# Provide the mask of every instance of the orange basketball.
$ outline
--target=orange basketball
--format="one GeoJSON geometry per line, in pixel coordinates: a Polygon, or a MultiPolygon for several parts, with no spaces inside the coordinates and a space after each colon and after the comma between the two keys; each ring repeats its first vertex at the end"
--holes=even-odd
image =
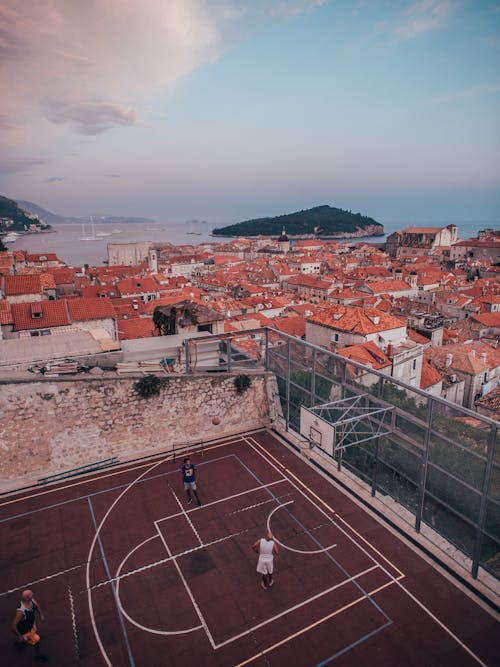
{"type": "Polygon", "coordinates": [[[219,425],[221,421],[221,420],[218,416],[214,416],[213,418],[212,416],[212,424],[215,425],[219,425]]]}

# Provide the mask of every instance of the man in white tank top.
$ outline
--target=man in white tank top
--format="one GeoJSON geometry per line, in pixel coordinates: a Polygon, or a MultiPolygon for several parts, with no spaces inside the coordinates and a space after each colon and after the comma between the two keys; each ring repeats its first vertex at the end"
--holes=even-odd
{"type": "Polygon", "coordinates": [[[273,586],[274,582],[273,577],[273,566],[274,556],[278,554],[277,546],[272,535],[269,531],[264,539],[262,538],[256,541],[252,546],[254,551],[259,554],[259,557],[257,565],[257,572],[262,575],[261,587],[265,590],[273,586]]]}

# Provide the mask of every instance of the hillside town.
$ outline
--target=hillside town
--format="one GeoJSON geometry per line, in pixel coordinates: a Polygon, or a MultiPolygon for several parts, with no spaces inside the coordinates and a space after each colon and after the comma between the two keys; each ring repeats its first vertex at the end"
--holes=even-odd
{"type": "MultiPolygon", "coordinates": [[[[0,373],[22,372],[48,364],[91,356],[98,367],[99,356],[120,350],[131,341],[141,341],[142,349],[154,338],[173,334],[181,342],[184,337],[238,332],[241,348],[251,350],[256,330],[266,326],[324,348],[370,368],[497,420],[500,414],[500,231],[483,229],[477,237],[460,241],[456,225],[441,227],[408,227],[389,236],[385,245],[314,239],[290,241],[284,228],[279,238],[235,239],[230,242],[203,243],[198,246],[146,243],[108,243],[108,264],[95,267],[69,267],[59,256],[17,250],[0,252],[0,373]]],[[[361,383],[363,372],[357,367],[350,367],[361,383]]]]}

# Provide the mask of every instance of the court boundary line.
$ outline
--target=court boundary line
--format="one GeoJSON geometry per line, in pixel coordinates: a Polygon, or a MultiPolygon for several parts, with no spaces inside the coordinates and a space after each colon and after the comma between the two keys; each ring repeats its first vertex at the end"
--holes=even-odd
{"type": "MultiPolygon", "coordinates": [[[[128,656],[131,667],[135,667],[135,661],[129,641],[127,632],[122,615],[119,609],[114,583],[111,584],[113,594],[113,598],[118,611],[118,618],[128,656]]],[[[109,577],[111,575],[100,533],[101,532],[96,532],[97,539],[101,553],[101,557],[105,570],[109,577]]],[[[97,524],[91,499],[89,497],[88,504],[93,521],[97,531],[97,524]]],[[[94,614],[92,603],[90,603],[92,618],[94,614]]]]}
{"type": "MultiPolygon", "coordinates": [[[[288,614],[292,613],[305,606],[312,603],[337,589],[354,582],[359,578],[375,570],[380,569],[380,565],[376,563],[371,567],[359,572],[328,588],[323,590],[308,598],[304,599],[279,613],[274,615],[238,634],[232,636],[219,643],[215,643],[213,636],[209,629],[208,624],[203,614],[196,601],[196,598],[183,574],[176,560],[186,554],[182,553],[173,555],[163,535],[158,529],[161,539],[170,557],[174,560],[179,574],[198,616],[207,634],[207,638],[215,651],[241,638],[250,634],[288,614]]],[[[245,530],[238,533],[220,538],[210,543],[201,543],[200,546],[189,550],[188,553],[211,546],[241,534],[249,530],[245,530]]],[[[199,536],[193,526],[189,520],[188,523],[192,528],[195,535],[199,536]]],[[[368,600],[367,596],[363,595],[360,600],[368,600]]],[[[386,619],[390,621],[385,613],[381,612],[386,619]]],[[[162,521],[155,521],[155,526],[162,521]]],[[[380,609],[376,608],[376,612],[380,613],[380,609]]],[[[393,582],[391,578],[388,583],[392,584],[393,582]]],[[[282,505],[278,505],[276,510],[282,505]]]]}
{"type": "MultiPolygon", "coordinates": [[[[461,640],[448,629],[440,619],[436,616],[421,602],[409,591],[400,582],[405,576],[390,560],[376,549],[364,536],[360,534],[342,517],[329,505],[302,482],[294,473],[281,463],[269,452],[265,448],[262,444],[258,442],[251,436],[247,437],[243,436],[238,436],[233,440],[219,443],[210,447],[205,448],[205,451],[221,447],[234,445],[239,446],[240,443],[246,442],[255,449],[250,441],[251,439],[255,444],[256,446],[266,452],[266,456],[271,458],[289,475],[295,479],[311,496],[315,497],[320,504],[324,506],[332,512],[333,516],[364,543],[368,546],[370,550],[376,553],[388,564],[397,571],[400,571],[400,576],[396,577],[392,576],[378,563],[377,564],[392,580],[375,590],[370,592],[369,595],[373,595],[393,584],[396,583],[401,590],[412,599],[414,603],[418,606],[427,614],[450,636],[474,659],[482,665],[485,665],[478,656],[473,653],[461,640]]],[[[99,475],[91,479],[81,480],[74,484],[47,490],[40,494],[34,494],[29,496],[25,496],[5,503],[0,503],[0,507],[16,502],[21,502],[24,500],[28,500],[36,496],[63,490],[67,488],[79,486],[88,483],[97,482],[101,479],[131,472],[141,469],[148,466],[150,462],[137,466],[128,468],[103,475],[99,475]]],[[[239,663],[239,667],[246,664],[270,651],[296,636],[316,626],[318,622],[316,622],[305,629],[301,629],[298,633],[294,633],[294,635],[290,635],[289,639],[285,639],[257,654],[243,663],[239,663]]],[[[36,583],[62,575],[72,570],[82,567],[82,565],[78,565],[63,571],[49,575],[32,583],[36,583]]],[[[117,500],[120,500],[127,491],[137,482],[144,481],[148,481],[147,479],[141,480],[142,476],[141,474],[140,476],[125,486],[124,492],[120,494],[117,500]]],[[[152,464],[146,472],[148,472],[155,468],[156,466],[169,461],[174,457],[168,456],[166,458],[152,464]]],[[[90,497],[98,494],[107,492],[114,489],[104,489],[104,490],[75,499],[69,502],[88,499],[90,497]]],[[[278,481],[287,481],[295,486],[289,477],[283,477],[283,480],[278,481]]],[[[299,489],[296,489],[313,504],[315,503],[309,498],[299,489]]],[[[351,536],[344,533],[355,545],[357,541],[351,536]]],[[[0,593],[1,597],[18,589],[13,589],[5,593],[0,593]]],[[[110,507],[105,517],[106,518],[115,505],[115,503],[110,507]]],[[[105,585],[117,579],[112,577],[108,582],[105,582],[101,585],[105,585]]],[[[94,536],[93,545],[94,547],[99,528],[94,536]]],[[[358,601],[366,600],[366,596],[361,596],[358,601]]],[[[279,440],[273,435],[278,444],[281,444],[279,440]]],[[[334,522],[332,518],[328,517],[329,521],[334,522]]],[[[371,555],[370,557],[376,562],[378,562],[371,555]]],[[[272,502],[273,498],[269,500],[264,502],[272,502]]],[[[347,608],[353,604],[352,603],[343,608],[347,608]]],[[[339,610],[334,613],[339,613],[343,610],[339,610]]],[[[280,472],[274,465],[273,467],[279,472],[280,472]]],[[[130,575],[126,574],[122,577],[129,576],[130,575]]],[[[324,618],[326,621],[330,616],[324,618]]],[[[90,587],[87,591],[93,590],[90,587]]],[[[358,548],[361,548],[359,544],[357,544],[358,548]]],[[[258,433],[262,431],[260,430],[255,432],[258,433]]],[[[336,527],[341,530],[340,526],[336,527]]],[[[197,508],[193,508],[192,512],[197,508]]],[[[148,567],[155,566],[153,564],[148,567]]],[[[104,520],[101,524],[104,525],[104,520]]],[[[93,632],[96,632],[95,627],[93,632]]],[[[115,489],[121,487],[114,487],[115,489]]],[[[155,458],[160,455],[159,453],[155,458]]],[[[242,493],[248,493],[246,491],[242,493]]],[[[11,520],[16,517],[12,517],[11,520]]],[[[30,514],[30,512],[25,514],[30,514]]]]}
{"type": "MultiPolygon", "coordinates": [[[[269,462],[264,455],[255,448],[255,446],[264,450],[267,455],[288,474],[304,489],[333,515],[342,521],[352,532],[357,537],[362,540],[365,544],[394,570],[398,573],[398,576],[405,577],[404,573],[389,559],[377,549],[336,512],[332,507],[313,491],[289,469],[279,461],[259,443],[251,436],[247,441],[250,446],[270,465],[276,469],[276,466],[269,462]]],[[[367,553],[365,549],[360,545],[356,541],[352,536],[347,534],[346,531],[336,524],[333,518],[316,505],[317,508],[352,542],[372,560],[378,562],[373,555],[367,553]]],[[[306,494],[300,489],[290,480],[291,484],[303,495],[306,494]]],[[[315,504],[313,500],[310,499],[311,504],[315,504]]],[[[386,571],[391,578],[393,575],[386,571]]]]}
{"type": "MultiPolygon", "coordinates": [[[[346,536],[355,547],[368,558],[368,560],[378,566],[387,576],[390,580],[394,578],[379,562],[341,528],[335,522],[332,518],[307,495],[288,477],[289,484],[313,507],[318,511],[339,531],[346,536]]],[[[358,583],[354,581],[355,586],[363,593],[373,607],[388,620],[392,620],[375,599],[371,598],[369,593],[358,583]]],[[[330,551],[325,551],[325,554],[346,577],[350,577],[350,573],[342,563],[335,559],[330,551]]],[[[295,515],[287,510],[290,517],[307,532],[311,538],[318,546],[323,547],[323,545],[304,525],[295,515]]],[[[273,463],[266,459],[262,453],[250,442],[247,439],[247,445],[253,449],[267,464],[276,470],[279,470],[273,463]]],[[[260,480],[256,473],[242,462],[242,463],[257,482],[260,480]]],[[[282,465],[281,467],[287,472],[289,471],[282,465]]],[[[274,496],[273,492],[269,491],[270,495],[274,496]]]]}
{"type": "MultiPolygon", "coordinates": [[[[114,577],[108,580],[105,580],[91,586],[91,591],[107,585],[113,581],[121,581],[121,580],[168,562],[171,558],[167,557],[134,569],[114,577]]],[[[233,514],[246,511],[267,503],[275,502],[275,498],[271,498],[265,501],[244,507],[229,514],[229,516],[233,514]]],[[[235,533],[233,533],[205,544],[210,547],[211,545],[243,533],[248,532],[249,528],[235,533]]],[[[128,553],[127,558],[138,548],[148,541],[158,537],[156,534],[147,538],[143,542],[138,544],[128,553]]],[[[176,557],[186,555],[203,547],[197,546],[176,554],[176,557]]],[[[171,518],[169,515],[153,522],[156,525],[171,518]]],[[[278,496],[277,499],[287,497],[291,494],[285,494],[282,496],[278,496]]],[[[79,593],[85,593],[88,589],[83,589],[79,593]]],[[[180,516],[178,513],[174,516],[180,516]]]]}
{"type": "MultiPolygon", "coordinates": [[[[356,581],[360,575],[359,573],[348,577],[338,584],[298,603],[277,615],[269,618],[253,627],[218,644],[214,644],[213,636],[211,634],[207,637],[215,650],[235,641],[240,638],[249,634],[273,622],[287,613],[291,613],[343,585],[347,583],[353,583],[357,586],[356,581]]],[[[181,573],[180,567],[176,561],[177,569],[181,577],[189,596],[204,627],[208,630],[208,625],[201,611],[195,602],[195,597],[187,582],[181,573]]],[[[382,608],[372,600],[369,594],[364,589],[359,586],[359,588],[363,593],[363,599],[367,599],[373,606],[377,613],[380,613],[388,621],[392,622],[390,618],[382,608]]],[[[243,468],[257,481],[261,482],[260,488],[266,489],[276,483],[268,484],[263,484],[252,469],[248,466],[236,455],[235,457],[243,468]]],[[[307,502],[311,504],[314,508],[319,509],[312,499],[301,492],[291,480],[282,474],[282,481],[286,481],[300,493],[307,502]]],[[[368,558],[374,563],[373,567],[361,573],[362,574],[379,568],[388,576],[389,581],[393,581],[393,577],[387,573],[377,561],[372,557],[368,558]]],[[[170,517],[184,515],[189,525],[200,542],[201,541],[198,533],[187,515],[187,513],[181,505],[182,512],[170,517]]],[[[267,523],[272,514],[278,509],[291,503],[284,504],[279,503],[268,516],[267,523]]],[[[172,554],[162,534],[159,534],[167,550],[167,553],[172,554]]],[[[321,553],[326,553],[332,546],[327,547],[322,547],[321,553]]],[[[162,520],[154,521],[159,533],[158,525],[162,520]]],[[[277,501],[276,497],[272,494],[271,500],[277,501]]],[[[362,551],[365,551],[360,547],[354,542],[355,546],[362,551]]],[[[223,501],[220,499],[211,504],[215,504],[223,501]]],[[[189,512],[197,510],[199,508],[192,508],[189,512]]],[[[347,575],[346,569],[342,568],[341,569],[347,575]]],[[[312,539],[322,546],[318,540],[312,539]]],[[[174,560],[181,556],[177,555],[174,560]]],[[[180,503],[176,496],[176,501],[180,503]]],[[[203,543],[200,548],[204,548],[203,543]]],[[[336,561],[332,561],[338,566],[336,561]]],[[[275,466],[270,465],[276,470],[275,466]]],[[[247,442],[253,448],[252,444],[247,442]]],[[[312,555],[319,552],[313,552],[312,555]]],[[[331,521],[330,517],[327,518],[331,521]]]]}
{"type": "MultiPolygon", "coordinates": [[[[128,486],[129,482],[110,487],[72,499],[62,501],[53,504],[40,507],[36,507],[28,511],[0,519],[0,525],[7,522],[35,514],[46,510],[55,509],[62,506],[83,500],[86,501],[89,497],[91,498],[124,488],[128,486]]],[[[140,479],[139,484],[169,476],[178,474],[178,470],[173,470],[140,479]]],[[[208,461],[202,461],[196,464],[199,467],[227,459],[232,458],[236,458],[239,462],[239,458],[236,454],[233,453],[212,459],[208,461]]],[[[237,445],[237,441],[223,444],[216,447],[224,446],[225,444],[232,445],[237,445]]]]}
{"type": "Polygon", "coordinates": [[[72,567],[46,576],[37,580],[23,584],[17,587],[0,593],[0,598],[8,595],[23,589],[29,588],[39,583],[42,583],[56,577],[61,576],[77,569],[83,567],[83,564],[79,564],[72,567]]]}
{"type": "MultiPolygon", "coordinates": [[[[401,583],[400,579],[406,578],[402,572],[401,577],[395,578],[390,575],[382,566],[380,566],[396,584],[400,590],[404,592],[411,599],[464,650],[479,664],[483,667],[489,667],[450,629],[423,603],[414,595],[401,583]]],[[[291,474],[309,493],[320,501],[322,505],[326,507],[337,517],[341,519],[340,515],[327,503],[311,490],[269,452],[265,448],[262,444],[258,443],[251,435],[249,439],[253,440],[256,446],[262,450],[285,470],[291,474]]],[[[347,521],[342,519],[342,522],[347,526],[367,544],[369,545],[368,541],[349,525],[347,521]]],[[[347,535],[339,526],[338,527],[350,539],[354,541],[352,537],[347,535]]],[[[388,563],[392,562],[382,555],[383,559],[388,563]]],[[[251,442],[247,443],[257,451],[251,442]]],[[[263,454],[258,452],[262,458],[266,459],[263,454]]],[[[394,569],[399,570],[396,566],[391,564],[394,569]]],[[[249,663],[241,663],[238,667],[249,663]]],[[[378,553],[378,550],[372,547],[374,551],[378,553]]],[[[330,518],[333,524],[334,519],[330,518]]],[[[299,491],[304,495],[304,491],[299,491]]],[[[322,512],[327,516],[325,512],[322,512]]]]}
{"type": "MultiPolygon", "coordinates": [[[[149,467],[154,468],[157,463],[169,461],[174,459],[174,455],[171,451],[163,456],[164,452],[152,455],[153,460],[161,456],[161,461],[150,461],[135,466],[124,468],[90,478],[81,479],[76,482],[62,486],[56,486],[37,493],[33,493],[29,495],[23,495],[18,498],[13,498],[4,502],[0,502],[0,508],[30,499],[82,485],[94,482],[118,475],[149,467]]],[[[221,442],[216,439],[215,444],[203,448],[203,452],[225,446],[238,443],[238,441],[243,439],[243,434],[235,436],[227,436],[229,442],[221,442]]],[[[118,465],[128,466],[126,462],[118,465]]],[[[260,429],[254,432],[261,432],[262,429],[260,429]]],[[[54,484],[59,484],[59,481],[54,484]]],[[[86,495],[81,498],[86,498],[86,495]]]]}
{"type": "MultiPolygon", "coordinates": [[[[363,595],[340,608],[291,634],[287,637],[266,648],[234,666],[235,667],[244,667],[259,658],[263,657],[267,654],[299,636],[311,630],[334,617],[342,613],[348,609],[369,599],[363,595]]],[[[396,580],[387,582],[381,586],[369,592],[369,596],[373,596],[382,590],[395,584],[396,580]]]]}
{"type": "MultiPolygon", "coordinates": [[[[105,662],[108,667],[113,667],[106,650],[103,645],[99,632],[98,633],[92,602],[92,590],[90,586],[90,566],[92,555],[94,551],[96,543],[100,538],[100,533],[109,516],[114,508],[128,491],[146,475],[159,466],[173,458],[170,453],[163,458],[153,463],[143,472],[129,483],[110,505],[95,530],[95,534],[93,538],[89,549],[86,566],[86,575],[85,580],[86,584],[88,605],[91,624],[98,647],[105,662]]],[[[214,445],[209,448],[205,448],[206,451],[238,442],[238,439],[233,442],[229,442],[214,445]]],[[[108,577],[111,579],[109,572],[108,577]]],[[[242,440],[240,435],[239,440],[242,440]]]]}

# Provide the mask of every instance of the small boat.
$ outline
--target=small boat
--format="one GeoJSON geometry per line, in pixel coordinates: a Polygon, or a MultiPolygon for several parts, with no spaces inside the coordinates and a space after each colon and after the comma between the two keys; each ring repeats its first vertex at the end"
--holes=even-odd
{"type": "Polygon", "coordinates": [[[20,236],[21,235],[14,231],[7,233],[7,235],[2,238],[3,243],[13,243],[17,241],[17,240],[20,236]]]}
{"type": "Polygon", "coordinates": [[[112,230],[112,234],[117,234],[122,233],[122,230],[120,229],[116,228],[112,230]]]}
{"type": "Polygon", "coordinates": [[[113,235],[111,234],[113,233],[109,232],[100,231],[96,233],[97,238],[98,237],[107,237],[113,235]]]}

